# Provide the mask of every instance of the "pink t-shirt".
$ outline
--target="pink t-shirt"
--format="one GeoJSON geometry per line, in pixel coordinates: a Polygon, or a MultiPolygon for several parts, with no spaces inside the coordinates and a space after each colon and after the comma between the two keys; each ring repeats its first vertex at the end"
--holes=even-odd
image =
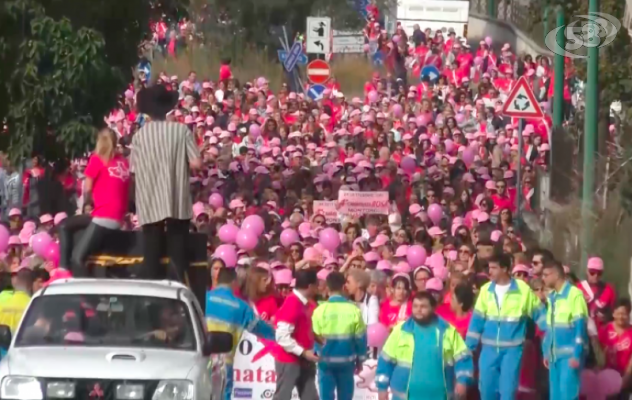
{"type": "Polygon", "coordinates": [[[378,318],[381,323],[387,327],[391,328],[400,322],[404,321],[411,315],[412,311],[412,302],[408,301],[401,305],[392,305],[388,299],[381,304],[378,318]]]}
{"type": "Polygon", "coordinates": [[[123,157],[118,155],[112,158],[106,166],[97,155],[93,154],[90,158],[87,167],[85,171],[85,175],[93,180],[92,194],[94,205],[93,217],[112,219],[118,221],[122,221],[128,209],[128,198],[130,174],[129,165],[128,161],[123,157]]]}

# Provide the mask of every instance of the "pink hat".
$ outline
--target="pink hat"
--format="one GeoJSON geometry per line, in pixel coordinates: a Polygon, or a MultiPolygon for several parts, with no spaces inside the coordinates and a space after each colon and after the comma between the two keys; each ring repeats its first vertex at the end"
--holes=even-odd
{"type": "Polygon", "coordinates": [[[422,211],[422,207],[419,204],[415,203],[409,206],[409,213],[414,216],[421,212],[422,211]]]}
{"type": "Polygon", "coordinates": [[[496,186],[494,181],[493,181],[490,180],[485,183],[485,188],[489,190],[496,190],[496,186]]]}
{"type": "Polygon", "coordinates": [[[339,264],[338,260],[334,258],[330,257],[326,258],[323,264],[324,267],[326,267],[330,265],[334,265],[338,266],[339,264]]]}
{"type": "Polygon", "coordinates": [[[381,234],[380,233],[370,245],[372,248],[376,248],[385,245],[389,240],[388,236],[381,234]]]}
{"type": "Polygon", "coordinates": [[[21,245],[22,243],[19,236],[17,235],[13,235],[9,237],[9,241],[8,244],[11,245],[21,245]]]}
{"type": "Polygon", "coordinates": [[[479,223],[483,223],[484,222],[489,221],[489,214],[485,212],[480,212],[476,218],[479,223]]]}
{"type": "Polygon", "coordinates": [[[49,223],[54,221],[53,217],[49,214],[45,214],[40,217],[40,223],[43,224],[49,223]]]}
{"type": "Polygon", "coordinates": [[[17,208],[11,208],[9,212],[9,217],[17,216],[21,216],[22,214],[21,210],[17,208]]]}
{"type": "Polygon", "coordinates": [[[275,283],[275,284],[280,285],[290,285],[292,281],[292,272],[290,269],[284,268],[285,269],[275,270],[272,272],[275,283]]]}
{"type": "Polygon", "coordinates": [[[205,214],[205,207],[203,203],[201,202],[196,202],[192,207],[194,218],[196,218],[200,215],[205,214]]]}
{"type": "Polygon", "coordinates": [[[20,240],[23,245],[29,245],[30,239],[32,237],[33,231],[27,230],[23,228],[20,232],[18,236],[20,240]]]}
{"type": "Polygon", "coordinates": [[[72,278],[72,274],[68,270],[61,268],[55,268],[49,272],[50,279],[46,282],[45,281],[44,286],[47,286],[52,283],[59,280],[68,279],[72,278]]]}
{"type": "Polygon", "coordinates": [[[378,270],[391,270],[393,269],[391,264],[389,261],[385,260],[382,260],[378,262],[376,268],[378,270]]]}
{"type": "Polygon", "coordinates": [[[442,254],[439,252],[440,253],[435,253],[431,255],[427,258],[426,263],[430,268],[434,270],[436,268],[445,266],[445,260],[442,254]]]}
{"type": "Polygon", "coordinates": [[[410,273],[412,268],[410,266],[407,262],[403,261],[401,261],[392,269],[396,272],[401,273],[406,273],[406,274],[410,273]]]}
{"type": "Polygon", "coordinates": [[[229,207],[230,209],[234,209],[238,208],[245,207],[245,205],[241,199],[234,199],[229,203],[229,207]]]}
{"type": "Polygon", "coordinates": [[[322,280],[324,281],[331,272],[331,270],[327,269],[321,269],[317,274],[317,279],[322,280]]]}
{"type": "Polygon", "coordinates": [[[587,269],[589,270],[602,271],[604,270],[604,264],[602,259],[598,257],[591,257],[590,259],[589,257],[587,264],[587,269]]]}
{"type": "Polygon", "coordinates": [[[432,278],[431,278],[426,282],[425,287],[427,291],[431,291],[442,292],[443,290],[443,282],[439,279],[435,277],[434,277],[432,278]]]}
{"type": "Polygon", "coordinates": [[[513,275],[514,274],[518,272],[526,273],[530,273],[531,271],[529,267],[523,264],[516,264],[512,270],[513,275]]]}
{"type": "Polygon", "coordinates": [[[400,277],[405,279],[410,283],[411,280],[409,274],[399,272],[401,273],[397,273],[392,277],[393,279],[400,278],[400,277]]]}
{"type": "Polygon", "coordinates": [[[498,242],[498,241],[502,235],[502,231],[496,230],[495,230],[491,232],[491,237],[490,237],[493,242],[498,242]]]}
{"type": "Polygon", "coordinates": [[[440,227],[434,226],[428,230],[428,234],[432,237],[440,236],[441,235],[445,234],[445,230],[444,232],[440,227]]]}
{"type": "Polygon", "coordinates": [[[449,273],[448,269],[444,266],[438,266],[432,270],[434,277],[438,279],[443,282],[444,281],[448,278],[449,273]]]}
{"type": "Polygon", "coordinates": [[[401,245],[396,249],[395,256],[396,257],[406,257],[409,246],[407,245],[401,245]]]}
{"type": "Polygon", "coordinates": [[[58,225],[69,216],[64,212],[60,212],[56,214],[54,218],[54,224],[57,225],[58,225]]]}
{"type": "Polygon", "coordinates": [[[372,251],[365,253],[363,257],[366,262],[376,262],[380,260],[380,256],[375,252],[372,251]]]}

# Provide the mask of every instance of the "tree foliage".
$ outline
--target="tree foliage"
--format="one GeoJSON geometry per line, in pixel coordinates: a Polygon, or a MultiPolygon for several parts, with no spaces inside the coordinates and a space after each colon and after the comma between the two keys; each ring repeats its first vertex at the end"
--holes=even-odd
{"type": "Polygon", "coordinates": [[[132,79],[132,68],[138,60],[138,45],[149,28],[150,6],[145,0],[0,0],[0,100],[0,119],[5,120],[8,128],[3,144],[12,158],[17,160],[33,153],[43,154],[47,158],[73,157],[83,154],[92,144],[96,128],[103,124],[103,117],[117,104],[117,97],[132,79]]]}

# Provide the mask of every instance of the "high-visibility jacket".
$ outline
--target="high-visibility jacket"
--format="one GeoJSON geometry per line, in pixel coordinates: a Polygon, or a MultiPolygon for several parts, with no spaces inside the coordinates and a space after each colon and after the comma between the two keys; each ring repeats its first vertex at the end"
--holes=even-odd
{"type": "Polygon", "coordinates": [[[582,291],[576,287],[566,282],[560,291],[550,293],[547,297],[547,307],[545,331],[545,336],[542,344],[543,354],[547,360],[553,361],[557,359],[574,358],[581,362],[588,350],[589,340],[587,332],[588,310],[582,291]]]}
{"type": "MultiPolygon", "coordinates": [[[[410,318],[394,327],[386,342],[378,359],[375,382],[378,390],[383,391],[390,389],[394,400],[407,400],[407,394],[410,379],[415,378],[410,375],[414,363],[424,361],[414,359],[415,344],[414,339],[414,320],[410,318]]],[[[473,363],[471,353],[467,348],[463,340],[456,330],[441,317],[438,317],[437,332],[438,338],[437,343],[442,343],[442,358],[444,382],[447,393],[453,393],[456,382],[467,385],[473,380],[473,363]]]]}
{"type": "Polygon", "coordinates": [[[221,286],[208,292],[206,302],[206,314],[207,330],[212,331],[228,332],[233,335],[233,346],[231,352],[226,355],[225,359],[227,363],[232,363],[236,349],[244,329],[259,337],[270,340],[275,340],[275,331],[269,324],[258,318],[251,307],[244,301],[236,296],[231,288],[221,286]]]}
{"type": "Polygon", "coordinates": [[[23,291],[5,290],[0,295],[0,325],[7,325],[13,334],[15,334],[18,326],[31,299],[28,293],[23,291]]]}
{"type": "Polygon", "coordinates": [[[324,339],[324,343],[320,351],[320,362],[333,364],[362,362],[366,358],[367,346],[366,328],[360,309],[353,303],[341,296],[335,295],[330,297],[328,301],[321,303],[314,312],[312,318],[312,326],[314,334],[324,339]]]}
{"type": "Polygon", "coordinates": [[[466,343],[469,349],[473,351],[477,348],[479,342],[486,346],[503,347],[521,346],[525,339],[527,322],[530,318],[541,325],[545,316],[545,307],[526,282],[521,280],[511,279],[509,289],[506,293],[504,299],[500,303],[495,291],[496,285],[493,281],[482,286],[475,306],[466,337],[466,343]]]}

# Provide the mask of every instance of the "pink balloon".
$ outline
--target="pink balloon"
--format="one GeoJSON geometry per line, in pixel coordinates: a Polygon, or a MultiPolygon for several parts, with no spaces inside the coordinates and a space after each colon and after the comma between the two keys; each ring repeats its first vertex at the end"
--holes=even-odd
{"type": "Polygon", "coordinates": [[[368,44],[364,44],[363,46],[363,50],[366,54],[367,53],[370,51],[370,45],[368,44]]]}
{"type": "Polygon", "coordinates": [[[402,169],[406,172],[410,173],[414,173],[417,165],[416,159],[410,156],[407,156],[402,159],[401,164],[402,169]]]}
{"type": "Polygon", "coordinates": [[[209,200],[209,204],[215,209],[222,207],[223,207],[224,201],[223,196],[218,193],[214,193],[210,195],[209,200]]]}
{"type": "Polygon", "coordinates": [[[301,236],[305,237],[311,234],[311,224],[308,222],[304,222],[299,225],[298,230],[301,236]]]}
{"type": "Polygon", "coordinates": [[[4,225],[0,225],[0,252],[4,253],[7,249],[9,244],[9,240],[10,234],[8,230],[4,225]]]}
{"type": "Polygon", "coordinates": [[[230,244],[234,244],[236,240],[239,229],[236,225],[229,224],[225,224],[218,230],[218,235],[222,243],[230,244]]]}
{"type": "Polygon", "coordinates": [[[426,262],[429,267],[433,269],[445,267],[445,260],[441,252],[437,252],[439,253],[434,253],[427,258],[426,262]]]}
{"type": "Polygon", "coordinates": [[[253,137],[257,137],[260,136],[261,132],[261,128],[256,124],[251,124],[249,128],[249,132],[253,137]]]}
{"type": "Polygon", "coordinates": [[[431,136],[430,141],[432,145],[436,146],[440,143],[440,139],[438,135],[437,136],[436,134],[431,136]]]}
{"type": "Polygon", "coordinates": [[[399,104],[395,104],[392,109],[392,114],[393,112],[394,117],[399,118],[402,116],[403,112],[402,106],[399,104]]]}
{"type": "Polygon", "coordinates": [[[44,258],[45,260],[53,263],[55,267],[59,267],[60,257],[60,251],[59,244],[55,242],[51,242],[48,247],[44,258]]]}
{"type": "Polygon", "coordinates": [[[309,247],[304,250],[303,257],[303,259],[308,260],[318,260],[321,256],[320,252],[315,248],[313,247],[309,247]]]}
{"type": "Polygon", "coordinates": [[[418,245],[413,245],[408,248],[407,255],[407,260],[409,264],[412,268],[416,268],[420,266],[424,265],[426,258],[426,251],[422,246],[418,245]]]}
{"type": "Polygon", "coordinates": [[[463,114],[459,113],[460,114],[456,114],[455,119],[457,123],[458,124],[462,124],[465,120],[465,116],[463,114]]]}
{"type": "Polygon", "coordinates": [[[226,244],[222,244],[216,249],[214,253],[214,257],[216,257],[224,261],[227,267],[231,267],[232,268],[236,266],[237,260],[237,256],[236,251],[233,245],[226,244]]]}
{"type": "Polygon", "coordinates": [[[452,153],[454,149],[454,143],[452,139],[446,139],[444,142],[446,152],[448,153],[452,153]]]}
{"type": "Polygon", "coordinates": [[[374,103],[378,101],[378,93],[375,91],[373,90],[368,93],[368,99],[370,103],[374,103]]]}
{"type": "Polygon", "coordinates": [[[483,61],[482,57],[478,56],[474,58],[474,64],[478,66],[482,64],[483,62],[483,61]]]}
{"type": "Polygon", "coordinates": [[[339,247],[340,243],[340,238],[337,231],[332,228],[325,228],[320,232],[319,237],[319,241],[322,246],[327,250],[334,252],[339,247]]]}
{"type": "Polygon", "coordinates": [[[280,239],[281,243],[284,247],[288,247],[295,243],[296,243],[300,241],[298,233],[293,229],[289,228],[288,228],[284,230],[283,230],[280,236],[280,239]]]}
{"type": "Polygon", "coordinates": [[[487,45],[490,46],[491,46],[492,42],[493,42],[491,37],[487,36],[484,40],[487,45]]]}
{"type": "Polygon", "coordinates": [[[388,338],[389,332],[388,328],[381,323],[375,323],[367,326],[367,343],[369,347],[373,347],[382,348],[388,338]]]}
{"type": "Polygon", "coordinates": [[[392,40],[395,43],[399,43],[401,38],[400,37],[399,35],[393,35],[392,40]]]}
{"type": "Polygon", "coordinates": [[[244,229],[249,230],[253,232],[259,237],[265,230],[265,225],[263,219],[258,215],[250,215],[244,219],[241,226],[242,230],[244,229]]]}
{"type": "Polygon", "coordinates": [[[258,241],[258,235],[254,231],[247,229],[243,228],[237,233],[236,242],[240,249],[248,251],[254,250],[256,248],[258,241]]]}
{"type": "Polygon", "coordinates": [[[428,122],[427,116],[421,115],[417,117],[416,118],[416,122],[418,126],[426,126],[428,122]]]}
{"type": "Polygon", "coordinates": [[[438,225],[443,215],[443,210],[442,210],[440,205],[436,204],[431,204],[428,208],[428,215],[431,221],[436,225],[438,225]]]}
{"type": "Polygon", "coordinates": [[[616,371],[612,369],[606,369],[599,372],[597,376],[597,385],[599,388],[600,393],[606,397],[614,395],[619,393],[621,389],[622,383],[622,378],[620,374],[616,371]]]}
{"type": "Polygon", "coordinates": [[[462,158],[463,162],[465,163],[468,168],[474,161],[475,154],[473,150],[471,148],[467,148],[463,151],[462,158]]]}
{"type": "Polygon", "coordinates": [[[597,375],[594,371],[588,369],[584,369],[581,374],[581,378],[580,395],[588,397],[593,395],[598,392],[598,384],[599,386],[597,375]]]}
{"type": "Polygon", "coordinates": [[[31,240],[31,244],[34,251],[40,257],[45,259],[46,255],[46,251],[52,242],[52,238],[48,233],[44,232],[40,232],[32,236],[31,240]]]}

